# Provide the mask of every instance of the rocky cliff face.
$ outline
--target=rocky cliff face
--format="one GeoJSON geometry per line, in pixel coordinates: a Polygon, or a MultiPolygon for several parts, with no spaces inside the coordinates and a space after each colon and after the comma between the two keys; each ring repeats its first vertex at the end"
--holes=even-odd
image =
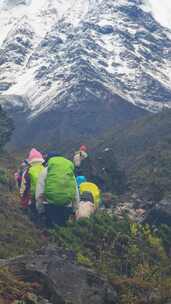
{"type": "Polygon", "coordinates": [[[72,130],[72,134],[87,135],[95,129],[98,133],[119,121],[123,123],[125,120],[132,119],[143,113],[139,108],[143,108],[156,112],[164,106],[170,106],[171,95],[170,84],[170,68],[171,58],[170,51],[171,43],[169,30],[164,28],[155,20],[147,9],[143,1],[136,0],[128,1],[74,1],[44,1],[39,7],[34,1],[12,7],[6,4],[1,12],[0,21],[2,28],[0,58],[1,71],[0,80],[1,102],[11,111],[16,120],[17,132],[20,131],[20,124],[26,128],[20,136],[19,142],[27,134],[39,132],[35,141],[40,140],[44,132],[48,137],[58,129],[58,137],[68,136],[68,130],[72,130]],[[48,127],[45,121],[49,120],[48,127]]]}

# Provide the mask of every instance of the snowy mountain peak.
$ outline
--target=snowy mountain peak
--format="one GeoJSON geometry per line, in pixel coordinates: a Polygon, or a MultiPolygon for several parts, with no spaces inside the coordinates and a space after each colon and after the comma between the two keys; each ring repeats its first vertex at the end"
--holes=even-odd
{"type": "Polygon", "coordinates": [[[3,0],[1,1],[0,2],[0,8],[2,9],[6,9],[4,10],[10,9],[17,6],[22,5],[28,5],[30,4],[29,1],[25,0],[3,0]]]}
{"type": "Polygon", "coordinates": [[[163,26],[163,21],[158,19],[157,12],[160,8],[161,0],[120,0],[116,1],[110,0],[45,0],[40,2],[35,1],[4,1],[0,14],[0,24],[2,30],[0,36],[0,99],[3,104],[11,108],[19,108],[26,113],[26,119],[36,119],[45,113],[59,113],[63,108],[75,111],[77,106],[82,107],[84,103],[90,104],[103,103],[104,107],[108,107],[108,104],[118,106],[118,100],[125,102],[136,107],[144,108],[154,112],[160,110],[164,106],[171,107],[171,32],[163,26]]]}
{"type": "Polygon", "coordinates": [[[170,29],[171,29],[171,1],[169,0],[161,0],[163,1],[157,0],[144,0],[144,9],[145,9],[150,12],[151,12],[153,16],[162,26],[167,27],[170,29]]]}
{"type": "Polygon", "coordinates": [[[74,24],[78,24],[79,20],[84,17],[87,12],[89,8],[92,4],[94,5],[96,1],[82,0],[45,0],[40,2],[36,0],[28,1],[17,0],[15,1],[2,1],[0,5],[1,9],[0,14],[0,23],[2,30],[0,34],[0,44],[2,43],[13,26],[15,24],[20,22],[24,16],[28,19],[28,21],[34,29],[37,35],[43,37],[45,33],[49,31],[53,24],[54,24],[63,18],[70,22],[74,24]]]}

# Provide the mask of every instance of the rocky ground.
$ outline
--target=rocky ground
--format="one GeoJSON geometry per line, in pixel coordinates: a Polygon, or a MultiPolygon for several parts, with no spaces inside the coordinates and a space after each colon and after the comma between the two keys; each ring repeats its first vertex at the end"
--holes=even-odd
{"type": "Polygon", "coordinates": [[[44,233],[36,229],[16,204],[16,197],[9,192],[5,203],[4,196],[0,195],[0,259],[0,304],[80,304],[84,303],[101,304],[150,304],[169,303],[170,295],[168,289],[170,277],[170,272],[166,274],[165,270],[170,254],[170,242],[168,253],[166,254],[157,235],[150,232],[149,227],[144,233],[142,223],[149,223],[158,228],[161,224],[170,224],[171,214],[169,208],[170,202],[165,200],[155,205],[150,202],[144,201],[135,194],[117,197],[111,208],[102,208],[94,219],[83,222],[49,232],[45,240],[44,233]],[[166,277],[165,288],[160,285],[161,272],[166,277]],[[166,289],[168,296],[164,297],[166,302],[162,302],[162,287],[166,289]],[[126,217],[130,220],[122,223],[117,222],[113,216],[122,221],[126,217]],[[160,266],[156,270],[153,264],[158,260],[160,266]],[[135,260],[135,265],[129,262],[130,258],[135,260]],[[135,231],[130,229],[136,222],[135,231]],[[146,278],[148,272],[151,279],[146,278]],[[140,270],[140,275],[135,274],[140,270]],[[144,257],[142,259],[142,249],[144,257]],[[129,267],[131,267],[131,275],[129,267]]]}
{"type": "MultiPolygon", "coordinates": [[[[147,223],[151,225],[156,225],[156,226],[164,224],[170,226],[171,224],[171,200],[170,196],[167,197],[156,203],[150,200],[140,197],[135,193],[127,193],[129,194],[122,195],[118,197],[114,197],[112,202],[111,205],[107,206],[106,212],[109,214],[114,215],[121,219],[125,217],[126,216],[127,217],[132,221],[140,224],[144,224],[147,223]]],[[[112,197],[112,193],[107,193],[108,197],[112,197]]]]}
{"type": "Polygon", "coordinates": [[[12,260],[1,262],[1,265],[8,268],[19,280],[21,279],[29,284],[30,284],[30,291],[25,289],[25,293],[20,297],[28,303],[43,304],[47,303],[51,304],[54,303],[58,304],[71,303],[79,303],[77,304],[85,303],[90,304],[88,303],[112,304],[117,303],[117,292],[114,287],[103,277],[98,275],[95,271],[75,264],[74,260],[70,252],[66,252],[59,250],[58,246],[50,245],[33,254],[17,258],[12,260]]]}
{"type": "MultiPolygon", "coordinates": [[[[135,224],[124,220],[120,222],[105,210],[101,210],[95,217],[89,220],[72,224],[65,228],[55,230],[49,233],[49,237],[46,243],[39,245],[39,249],[35,249],[29,252],[28,247],[26,254],[12,258],[0,259],[0,303],[7,304],[79,304],[85,303],[100,304],[151,304],[170,303],[171,296],[170,291],[170,274],[169,257],[164,248],[159,234],[152,232],[149,227],[135,224]]],[[[118,217],[123,217],[120,213],[118,217]]]]}

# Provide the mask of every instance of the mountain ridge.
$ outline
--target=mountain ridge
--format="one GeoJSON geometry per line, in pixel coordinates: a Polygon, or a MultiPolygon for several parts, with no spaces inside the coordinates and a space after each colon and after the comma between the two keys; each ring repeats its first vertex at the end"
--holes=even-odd
{"type": "MultiPolygon", "coordinates": [[[[56,115],[56,125],[58,125],[58,119],[64,107],[66,112],[72,111],[72,124],[77,120],[77,107],[82,108],[81,113],[85,111],[84,103],[87,102],[86,110],[93,102],[98,101],[96,110],[98,115],[98,104],[104,104],[103,111],[106,116],[111,102],[113,102],[113,122],[115,118],[116,109],[119,116],[119,108],[114,109],[115,100],[121,100],[121,108],[128,103],[122,123],[126,120],[126,112],[133,107],[138,108],[154,112],[158,112],[164,107],[171,107],[171,43],[169,30],[163,27],[152,17],[151,13],[143,9],[144,1],[134,0],[129,1],[123,0],[114,3],[110,0],[106,1],[87,1],[83,3],[82,0],[71,1],[65,6],[65,1],[54,0],[51,4],[47,1],[43,2],[43,6],[35,9],[33,16],[36,20],[30,19],[29,13],[20,19],[1,45],[0,54],[0,65],[1,69],[0,80],[0,102],[11,112],[16,124],[16,129],[19,130],[18,117],[21,121],[23,116],[27,124],[34,123],[47,134],[47,130],[43,126],[44,122],[43,118],[47,116],[49,120],[56,115]],[[35,20],[47,25],[47,28],[42,25],[42,32],[38,33],[35,28],[35,20]],[[106,100],[106,91],[111,98],[106,100]]],[[[111,124],[107,119],[103,124],[110,128],[111,124]]],[[[70,125],[66,122],[64,128],[69,130],[70,125]]],[[[14,9],[5,12],[10,14],[15,13],[14,9]]],[[[91,128],[93,128],[93,119],[91,119],[91,128]]],[[[67,121],[64,114],[62,120],[67,121]]],[[[77,134],[78,130],[74,130],[73,134],[77,134]]],[[[84,128],[88,127],[85,120],[84,128]]],[[[99,120],[97,128],[101,126],[99,120]]],[[[23,10],[23,5],[18,6],[23,10]]],[[[79,120],[80,125],[84,124],[79,120]]]]}

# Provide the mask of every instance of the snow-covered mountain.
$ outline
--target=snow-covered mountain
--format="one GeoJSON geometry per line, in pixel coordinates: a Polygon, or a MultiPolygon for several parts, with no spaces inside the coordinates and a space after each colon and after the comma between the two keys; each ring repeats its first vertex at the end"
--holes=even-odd
{"type": "Polygon", "coordinates": [[[0,101],[13,112],[17,113],[20,122],[21,116],[31,124],[37,127],[44,126],[47,118],[55,125],[57,119],[61,129],[67,129],[70,124],[77,127],[81,124],[78,116],[84,118],[83,128],[80,134],[86,133],[85,129],[88,127],[87,133],[97,117],[96,127],[102,129],[100,119],[105,127],[109,127],[114,120],[131,118],[142,113],[138,108],[143,108],[153,111],[158,111],[163,105],[171,107],[171,37],[170,24],[171,6],[168,0],[151,0],[34,0],[5,0],[0,2],[0,24],[1,28],[0,39],[0,101]],[[75,124],[75,117],[78,118],[75,124]],[[85,116],[85,111],[89,113],[85,116]]]}

